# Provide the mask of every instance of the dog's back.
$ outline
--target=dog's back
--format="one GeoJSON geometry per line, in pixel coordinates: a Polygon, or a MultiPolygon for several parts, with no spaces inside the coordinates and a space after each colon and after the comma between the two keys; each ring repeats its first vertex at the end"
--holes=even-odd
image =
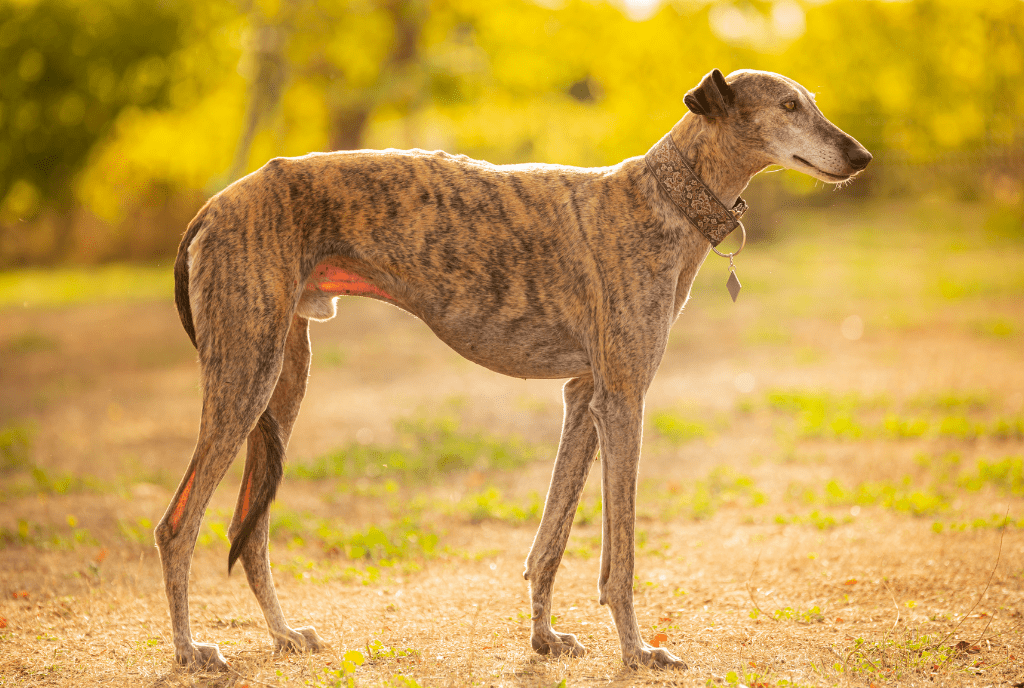
{"type": "Polygon", "coordinates": [[[653,224],[637,193],[631,193],[622,166],[595,169],[539,164],[499,166],[441,152],[387,150],[340,152],[276,159],[216,195],[192,223],[179,251],[177,274],[190,265],[194,272],[180,277],[195,302],[218,298],[218,314],[228,308],[251,314],[253,305],[297,301],[300,315],[323,320],[335,314],[332,301],[339,293],[329,280],[317,282],[318,265],[343,271],[371,285],[362,294],[388,301],[420,317],[444,341],[467,358],[499,372],[520,377],[565,377],[585,373],[589,362],[580,352],[583,329],[593,322],[593,305],[609,297],[608,289],[622,281],[601,273],[644,274],[634,263],[658,253],[657,239],[643,230],[653,224]],[[600,255],[613,251],[616,259],[602,262],[600,255]],[[287,284],[295,291],[280,293],[287,284]]]}

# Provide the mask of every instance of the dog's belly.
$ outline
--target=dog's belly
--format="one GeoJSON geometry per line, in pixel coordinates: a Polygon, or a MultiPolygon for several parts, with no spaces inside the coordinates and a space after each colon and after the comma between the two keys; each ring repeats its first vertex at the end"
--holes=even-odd
{"type": "Polygon", "coordinates": [[[426,322],[436,335],[458,353],[469,360],[501,374],[526,379],[545,379],[576,377],[590,373],[590,366],[584,351],[565,333],[548,327],[505,323],[472,322],[465,326],[464,321],[452,327],[448,322],[426,322]]]}
{"type": "Polygon", "coordinates": [[[316,302],[323,307],[321,319],[334,317],[334,308],[326,304],[341,295],[365,296],[389,302],[421,318],[441,340],[465,358],[496,372],[510,376],[530,379],[575,377],[589,372],[590,367],[584,351],[569,333],[540,318],[519,317],[510,319],[489,317],[484,313],[438,313],[429,308],[419,308],[391,295],[379,286],[354,271],[326,262],[318,265],[309,277],[305,289],[304,307],[307,317],[316,317],[316,302]]]}

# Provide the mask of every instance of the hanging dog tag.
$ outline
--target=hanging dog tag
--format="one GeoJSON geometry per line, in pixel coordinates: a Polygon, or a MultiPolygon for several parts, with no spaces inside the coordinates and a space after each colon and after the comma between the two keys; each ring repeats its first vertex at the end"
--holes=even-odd
{"type": "MultiPolygon", "coordinates": [[[[730,265],[730,276],[727,281],[727,288],[734,302],[736,302],[739,293],[741,289],[741,285],[735,272],[734,265],[734,257],[737,252],[728,254],[730,265]]],[[[744,239],[745,237],[745,230],[744,232],[744,239]]]]}
{"type": "Polygon", "coordinates": [[[736,302],[739,293],[741,289],[741,285],[734,270],[730,269],[730,276],[727,281],[727,288],[734,302],[736,302]]]}

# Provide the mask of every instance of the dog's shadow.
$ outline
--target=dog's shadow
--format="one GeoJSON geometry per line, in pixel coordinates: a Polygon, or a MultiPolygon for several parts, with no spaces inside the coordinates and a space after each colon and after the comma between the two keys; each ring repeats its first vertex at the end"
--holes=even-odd
{"type": "Polygon", "coordinates": [[[179,688],[184,686],[208,688],[232,688],[237,686],[268,685],[254,678],[267,668],[268,663],[272,664],[279,655],[262,652],[254,652],[252,656],[246,656],[251,653],[242,653],[236,656],[227,655],[231,667],[226,671],[192,671],[172,666],[157,675],[147,684],[147,688],[165,688],[172,687],[179,688]]]}
{"type": "MultiPolygon", "coordinates": [[[[615,661],[601,662],[592,649],[586,657],[575,659],[543,656],[534,654],[510,661],[515,668],[501,677],[511,685],[524,688],[545,688],[590,684],[623,688],[647,682],[661,686],[685,685],[687,678],[692,679],[684,670],[664,669],[659,671],[643,668],[636,670],[627,667],[616,657],[615,661]]],[[[617,653],[617,646],[599,650],[603,653],[617,653]]]]}

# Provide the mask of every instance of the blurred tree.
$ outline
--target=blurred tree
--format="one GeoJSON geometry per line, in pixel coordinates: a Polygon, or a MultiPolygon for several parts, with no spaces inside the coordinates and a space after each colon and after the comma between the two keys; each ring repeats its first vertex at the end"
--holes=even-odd
{"type": "Polygon", "coordinates": [[[288,80],[289,65],[285,53],[288,35],[291,29],[289,19],[294,2],[286,2],[286,7],[282,12],[279,5],[275,7],[275,14],[286,16],[274,22],[265,16],[263,6],[254,3],[250,13],[251,35],[249,52],[251,61],[248,95],[248,103],[240,139],[231,168],[227,175],[227,180],[231,181],[241,176],[244,171],[254,136],[279,105],[282,91],[288,80]]]}
{"type": "MultiPolygon", "coordinates": [[[[106,134],[117,115],[126,108],[166,105],[168,90],[167,56],[179,45],[178,19],[170,3],[121,0],[39,0],[35,2],[6,1],[0,4],[0,73],[0,211],[6,219],[30,218],[48,206],[65,216],[73,203],[73,179],[85,163],[92,146],[106,134]]],[[[70,218],[59,223],[50,258],[61,257],[69,248],[70,218]]]]}
{"type": "MultiPolygon", "coordinates": [[[[83,150],[93,149],[76,189],[79,200],[121,238],[166,231],[170,237],[139,251],[164,252],[199,199],[274,156],[356,147],[443,148],[500,163],[534,161],[603,166],[646,151],[685,111],[681,97],[710,69],[758,68],[790,75],[816,93],[824,113],[876,152],[876,162],[854,189],[864,189],[893,169],[909,179],[937,161],[950,165],[962,188],[999,187],[998,198],[1021,199],[1024,127],[1024,1],[911,0],[657,0],[629,5],[617,0],[174,0],[179,17],[155,0],[0,0],[0,59],[15,67],[1,76],[0,151],[5,217],[24,216],[67,191],[66,178],[84,163],[83,150]],[[153,74],[148,99],[103,101],[99,127],[79,144],[59,147],[25,135],[14,126],[62,127],[60,114],[83,129],[97,99],[90,84],[114,83],[102,93],[130,94],[139,74],[153,74]],[[75,28],[99,25],[83,18],[87,9],[111,17],[81,55],[51,46],[74,44],[75,28]],[[59,87],[48,71],[63,60],[72,75],[59,87]],[[43,72],[54,86],[47,98],[23,95],[41,86],[43,72]],[[998,157],[1009,161],[997,175],[978,169],[998,157]],[[18,146],[47,148],[30,161],[18,146]],[[166,199],[188,198],[171,214],[166,199]],[[166,109],[125,106],[167,103],[166,109]]],[[[786,173],[784,186],[800,192],[813,187],[810,178],[786,173]]]]}

